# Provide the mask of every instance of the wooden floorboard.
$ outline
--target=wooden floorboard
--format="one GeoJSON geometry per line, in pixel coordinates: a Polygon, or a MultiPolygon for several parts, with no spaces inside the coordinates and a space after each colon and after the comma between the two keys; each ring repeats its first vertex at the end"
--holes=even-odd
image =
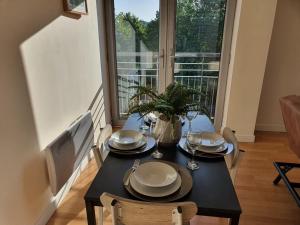
{"type": "MultiPolygon", "coordinates": [[[[235,186],[243,212],[240,221],[240,225],[300,225],[300,208],[298,208],[294,200],[282,182],[275,186],[271,183],[277,174],[273,165],[273,161],[295,162],[300,163],[300,161],[293,152],[289,150],[287,138],[285,133],[263,132],[256,132],[256,143],[242,143],[241,146],[246,152],[238,172],[235,186]]],[[[82,225],[87,224],[83,197],[97,171],[97,167],[93,159],[82,173],[62,203],[48,222],[48,225],[82,225]]],[[[206,217],[202,217],[198,220],[200,225],[220,225],[227,224],[227,220],[223,219],[206,217]]],[[[300,182],[300,170],[290,171],[289,177],[294,181],[300,182]]],[[[110,216],[105,213],[105,218],[104,225],[111,225],[110,216]]]]}

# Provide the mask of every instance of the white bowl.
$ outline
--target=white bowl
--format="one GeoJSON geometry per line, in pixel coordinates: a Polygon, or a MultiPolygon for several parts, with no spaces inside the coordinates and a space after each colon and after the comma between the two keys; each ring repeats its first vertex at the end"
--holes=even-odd
{"type": "Polygon", "coordinates": [[[187,138],[188,138],[188,142],[193,145],[200,145],[208,147],[214,147],[219,146],[225,143],[225,142],[224,138],[220,135],[214,132],[199,132],[197,133],[190,133],[187,138]]]}
{"type": "Polygon", "coordinates": [[[177,176],[177,178],[173,184],[165,187],[150,187],[141,185],[135,178],[135,176],[131,175],[130,178],[130,184],[133,189],[137,192],[143,195],[153,197],[162,197],[170,195],[176,192],[181,186],[182,181],[180,175],[177,176]]]}
{"type": "Polygon", "coordinates": [[[225,142],[224,144],[218,146],[212,147],[208,147],[200,145],[192,146],[190,146],[190,148],[194,148],[198,151],[206,153],[219,153],[225,151],[228,147],[228,143],[225,142]]]}
{"type": "Polygon", "coordinates": [[[127,151],[134,150],[144,147],[146,145],[147,141],[146,137],[143,137],[139,142],[132,144],[125,145],[119,144],[113,141],[113,139],[109,139],[108,144],[111,147],[118,150],[122,150],[127,151]]]}
{"type": "Polygon", "coordinates": [[[113,141],[119,145],[132,145],[137,143],[142,140],[143,136],[143,134],[137,131],[133,130],[120,130],[112,134],[111,139],[113,141]]]}
{"type": "Polygon", "coordinates": [[[137,182],[142,185],[146,187],[166,187],[172,184],[177,180],[178,174],[176,170],[171,166],[165,163],[159,162],[147,162],[143,164],[142,164],[137,168],[133,174],[137,182]]]}

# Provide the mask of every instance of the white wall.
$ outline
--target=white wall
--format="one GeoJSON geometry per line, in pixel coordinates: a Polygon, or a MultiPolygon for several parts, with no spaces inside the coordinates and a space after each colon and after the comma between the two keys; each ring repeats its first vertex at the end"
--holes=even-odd
{"type": "Polygon", "coordinates": [[[0,196],[0,224],[19,225],[28,225],[35,224],[41,220],[40,216],[51,206],[52,197],[49,188],[43,151],[44,147],[58,135],[74,120],[81,114],[91,108],[98,129],[105,124],[105,119],[101,72],[96,5],[96,1],[88,0],[89,15],[75,18],[63,13],[62,0],[32,0],[22,1],[0,0],[0,7],[0,106],[0,147],[1,151],[0,166],[1,189],[0,196]]]}
{"type": "Polygon", "coordinates": [[[238,0],[237,5],[232,44],[231,57],[229,68],[224,110],[223,123],[222,127],[228,126],[235,130],[239,141],[253,142],[255,138],[254,131],[260,96],[266,63],[273,25],[277,0],[238,0]]]}
{"type": "Polygon", "coordinates": [[[275,131],[285,131],[284,125],[279,104],[279,98],[284,96],[293,94],[300,95],[300,28],[300,0],[278,0],[278,4],[276,12],[274,27],[270,47],[265,75],[256,125],[256,130],[275,131]]]}

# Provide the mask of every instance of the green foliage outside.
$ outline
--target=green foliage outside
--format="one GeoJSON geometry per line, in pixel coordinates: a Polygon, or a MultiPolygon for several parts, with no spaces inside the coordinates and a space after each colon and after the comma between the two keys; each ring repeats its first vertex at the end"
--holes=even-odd
{"type": "MultiPolygon", "coordinates": [[[[226,6],[226,0],[177,0],[176,33],[176,52],[208,52],[217,53],[221,52],[223,30],[226,6]]],[[[117,52],[133,51],[127,47],[132,46],[132,40],[136,40],[136,45],[139,45],[138,40],[142,41],[146,46],[149,51],[157,52],[159,48],[159,12],[156,13],[156,18],[148,22],[143,21],[129,13],[120,13],[116,16],[115,20],[116,28],[117,52]]],[[[138,52],[140,46],[136,46],[138,52]]]]}

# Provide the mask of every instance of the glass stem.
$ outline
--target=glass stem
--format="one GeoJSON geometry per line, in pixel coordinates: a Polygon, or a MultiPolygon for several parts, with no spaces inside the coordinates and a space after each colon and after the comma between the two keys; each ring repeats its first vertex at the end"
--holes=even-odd
{"type": "Polygon", "coordinates": [[[193,149],[191,161],[193,163],[196,161],[194,159],[195,155],[195,151],[193,149]]]}
{"type": "Polygon", "coordinates": [[[190,119],[189,121],[189,131],[190,133],[192,129],[192,125],[190,119]]]}

